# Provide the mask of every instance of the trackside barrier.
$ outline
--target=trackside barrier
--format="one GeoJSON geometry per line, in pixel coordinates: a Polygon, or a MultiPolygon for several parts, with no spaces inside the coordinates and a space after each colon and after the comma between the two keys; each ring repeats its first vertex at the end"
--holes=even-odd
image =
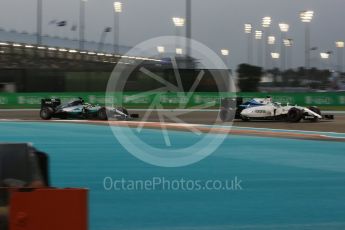
{"type": "MultiPolygon", "coordinates": [[[[117,93],[112,94],[105,98],[105,93],[93,92],[74,92],[72,93],[0,93],[0,109],[15,108],[39,108],[41,99],[44,98],[60,98],[62,102],[66,102],[76,98],[81,97],[87,102],[94,104],[104,105],[107,101],[109,102],[113,101],[117,105],[121,104],[128,107],[146,108],[152,104],[152,102],[160,102],[163,106],[172,108],[177,107],[181,102],[185,103],[186,107],[203,107],[205,104],[210,105],[219,106],[220,98],[235,96],[234,94],[228,93],[204,93],[198,92],[193,94],[190,99],[183,93],[169,93],[161,92],[153,94],[148,94],[135,92],[117,93]]],[[[316,106],[345,106],[345,92],[338,92],[334,93],[273,93],[269,94],[275,102],[288,103],[292,105],[297,104],[303,106],[315,105],[316,106]]],[[[246,100],[255,97],[265,97],[269,95],[266,93],[238,93],[237,96],[241,96],[246,100]]]]}

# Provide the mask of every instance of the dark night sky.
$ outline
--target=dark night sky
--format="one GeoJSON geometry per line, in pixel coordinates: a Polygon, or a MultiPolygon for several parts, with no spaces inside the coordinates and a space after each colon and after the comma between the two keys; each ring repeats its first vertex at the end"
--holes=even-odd
{"type": "MultiPolygon", "coordinates": [[[[261,29],[260,24],[262,16],[271,16],[273,21],[272,30],[272,35],[280,36],[278,22],[288,22],[291,27],[288,37],[295,39],[295,45],[293,49],[293,66],[300,66],[304,65],[304,26],[299,19],[299,11],[309,9],[315,11],[315,17],[311,24],[312,32],[312,46],[317,46],[320,50],[314,53],[314,58],[311,65],[320,65],[319,51],[335,50],[334,41],[339,40],[345,40],[345,28],[342,24],[345,20],[345,0],[339,0],[217,0],[211,1],[193,0],[193,38],[205,44],[218,53],[221,48],[227,48],[231,50],[231,67],[246,61],[246,49],[247,45],[243,31],[243,24],[249,22],[261,29]]],[[[124,11],[121,15],[121,43],[133,46],[147,39],[159,36],[176,34],[171,20],[172,16],[184,16],[184,0],[122,0],[124,7],[124,11]]],[[[44,33],[74,37],[78,36],[69,30],[72,23],[78,24],[79,12],[79,0],[44,0],[44,33]],[[66,20],[71,24],[68,28],[56,30],[56,27],[48,24],[52,19],[66,20]]],[[[13,30],[35,32],[35,17],[36,0],[0,0],[0,27],[13,30]]],[[[87,39],[98,41],[104,27],[113,25],[113,15],[112,0],[88,0],[87,5],[87,39]]],[[[271,49],[279,51],[278,44],[271,49]]],[[[109,35],[108,42],[113,41],[109,35]]],[[[254,60],[258,59],[255,54],[254,60]]]]}

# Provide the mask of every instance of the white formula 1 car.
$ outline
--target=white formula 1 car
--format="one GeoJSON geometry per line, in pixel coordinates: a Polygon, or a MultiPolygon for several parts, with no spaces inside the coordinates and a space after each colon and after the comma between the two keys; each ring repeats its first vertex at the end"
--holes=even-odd
{"type": "Polygon", "coordinates": [[[248,101],[244,103],[242,98],[228,98],[222,99],[221,105],[222,104],[220,112],[220,117],[223,122],[227,122],[236,119],[242,119],[243,121],[258,120],[266,120],[296,122],[300,122],[302,119],[311,121],[316,122],[322,119],[334,119],[334,115],[323,115],[318,107],[303,107],[295,105],[295,106],[288,105],[284,106],[280,103],[272,102],[272,98],[268,97],[266,98],[255,98],[248,101]]]}
{"type": "Polygon", "coordinates": [[[281,103],[272,102],[272,101],[268,99],[264,100],[265,99],[260,99],[258,104],[262,104],[255,106],[249,106],[243,109],[240,114],[243,121],[256,120],[279,120],[291,122],[300,122],[303,118],[303,120],[307,120],[315,122],[319,121],[321,119],[334,119],[334,115],[322,115],[320,109],[317,107],[312,106],[312,107],[290,106],[291,105],[282,106],[281,103]]]}

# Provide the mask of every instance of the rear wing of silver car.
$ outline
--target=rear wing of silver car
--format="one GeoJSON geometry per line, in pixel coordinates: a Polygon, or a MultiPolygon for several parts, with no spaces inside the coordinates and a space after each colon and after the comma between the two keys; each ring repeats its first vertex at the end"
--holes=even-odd
{"type": "Polygon", "coordinates": [[[60,99],[56,99],[52,98],[54,99],[42,99],[41,102],[41,108],[48,107],[56,108],[57,106],[61,105],[61,101],[60,99]]]}

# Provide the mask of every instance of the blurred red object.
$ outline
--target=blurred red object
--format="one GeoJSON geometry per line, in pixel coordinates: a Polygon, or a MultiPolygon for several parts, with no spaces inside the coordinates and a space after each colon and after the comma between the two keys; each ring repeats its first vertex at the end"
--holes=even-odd
{"type": "Polygon", "coordinates": [[[88,197],[88,190],[84,189],[56,189],[48,188],[46,189],[20,189],[11,193],[9,216],[9,230],[88,230],[88,207],[87,203],[88,197]]]}

